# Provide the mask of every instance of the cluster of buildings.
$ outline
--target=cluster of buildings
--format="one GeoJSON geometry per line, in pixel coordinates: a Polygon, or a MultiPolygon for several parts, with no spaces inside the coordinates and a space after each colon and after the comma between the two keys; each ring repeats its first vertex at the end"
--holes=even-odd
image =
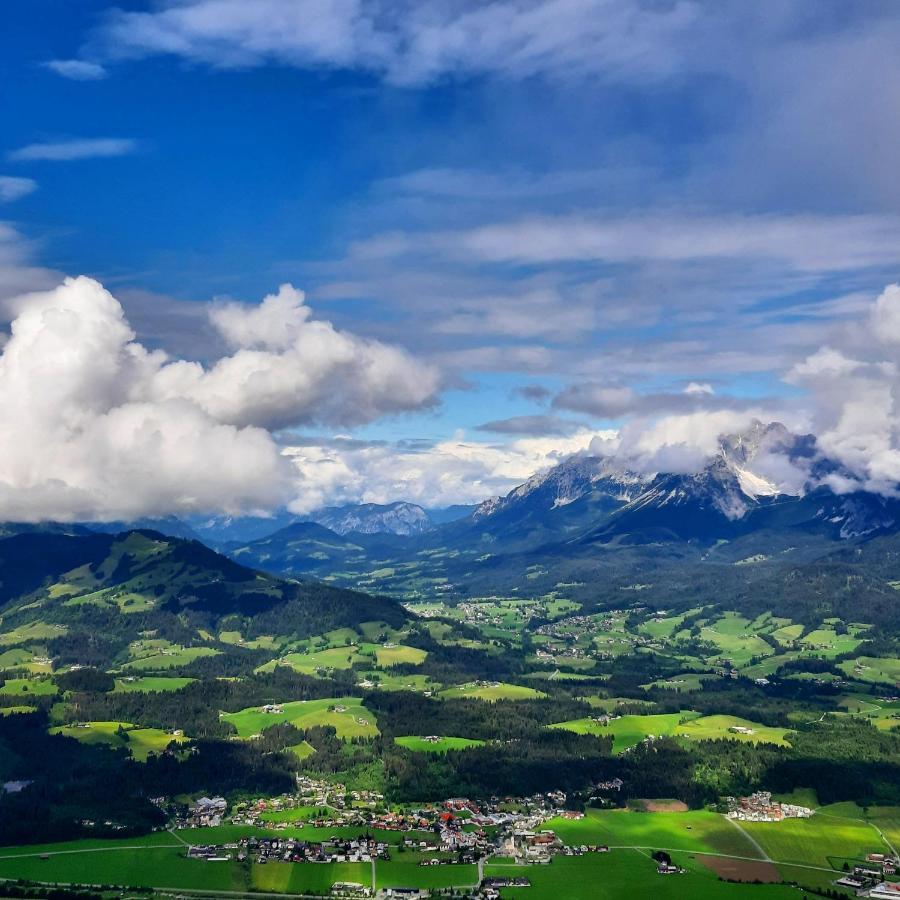
{"type": "Polygon", "coordinates": [[[331,863],[358,862],[367,863],[375,859],[390,860],[389,846],[386,842],[364,837],[349,839],[333,836],[325,841],[315,842],[294,839],[264,838],[250,838],[240,841],[239,858],[250,858],[261,865],[271,862],[308,863],[331,863]]]}
{"type": "Polygon", "coordinates": [[[872,853],[867,856],[867,862],[863,865],[855,865],[852,870],[848,872],[835,882],[836,886],[847,888],[855,891],[857,895],[876,898],[894,898],[900,900],[900,883],[885,881],[885,877],[895,875],[900,867],[900,861],[894,857],[878,853],[872,853]]]}
{"type": "Polygon", "coordinates": [[[185,815],[177,820],[177,828],[213,827],[221,825],[228,808],[226,800],[222,797],[201,797],[189,806],[185,815]]]}
{"type": "Polygon", "coordinates": [[[766,791],[759,791],[749,796],[740,798],[726,797],[729,809],[727,814],[728,818],[744,821],[767,822],[778,822],[788,818],[809,818],[814,814],[814,810],[803,806],[774,801],[770,792],[766,791]]]}

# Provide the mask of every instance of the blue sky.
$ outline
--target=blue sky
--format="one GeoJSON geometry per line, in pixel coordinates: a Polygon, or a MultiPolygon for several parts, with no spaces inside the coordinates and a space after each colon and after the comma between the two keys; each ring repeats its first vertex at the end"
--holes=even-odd
{"type": "MultiPolygon", "coordinates": [[[[176,0],[165,2],[16,0],[4,5],[0,60],[0,216],[7,224],[0,248],[0,291],[7,299],[26,289],[49,287],[63,275],[90,275],[115,295],[143,345],[210,365],[228,351],[207,317],[210,301],[255,304],[285,281],[304,291],[314,316],[351,335],[401,348],[438,372],[440,386],[396,405],[377,403],[369,413],[277,416],[277,438],[347,435],[364,442],[475,442],[494,455],[473,493],[494,491],[574,447],[562,439],[669,413],[773,411],[814,423],[816,413],[801,408],[806,389],[784,374],[823,345],[839,344],[898,272],[900,256],[900,174],[895,161],[900,128],[900,9],[892,2],[639,0],[497,0],[491,3],[346,0],[176,0]]],[[[441,489],[439,457],[419,498],[436,502],[458,500],[468,473],[441,489]]],[[[347,462],[354,477],[323,487],[323,499],[360,497],[369,471],[347,462]]],[[[408,489],[409,480],[397,475],[368,498],[408,489]]]]}

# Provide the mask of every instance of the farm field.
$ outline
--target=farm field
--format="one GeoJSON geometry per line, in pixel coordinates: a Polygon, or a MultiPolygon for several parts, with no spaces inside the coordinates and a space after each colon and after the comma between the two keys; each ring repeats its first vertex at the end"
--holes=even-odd
{"type": "Polygon", "coordinates": [[[269,662],[259,667],[258,672],[270,672],[278,666],[287,666],[302,674],[311,675],[316,675],[321,671],[349,669],[360,652],[358,645],[328,648],[307,653],[302,652],[290,653],[280,658],[269,662]]]}
{"type": "Polygon", "coordinates": [[[95,721],[81,725],[60,726],[51,729],[51,733],[67,736],[88,744],[106,744],[113,747],[128,749],[136,760],[145,762],[150,753],[160,753],[173,741],[180,743],[187,739],[183,736],[170,734],[160,729],[150,728],[136,728],[128,723],[112,721],[95,721]],[[119,733],[120,728],[125,730],[127,738],[119,733]]]}
{"type": "Polygon", "coordinates": [[[712,715],[701,717],[679,725],[674,733],[680,737],[684,736],[692,740],[713,739],[723,738],[755,743],[771,743],[786,747],[789,743],[785,736],[789,733],[787,729],[766,726],[738,717],[722,715],[712,715]],[[750,728],[753,734],[736,733],[730,730],[735,727],[750,728]]]}
{"type": "Polygon", "coordinates": [[[58,693],[57,686],[50,680],[26,678],[7,679],[0,689],[0,695],[15,696],[51,696],[58,693]]]}
{"type": "Polygon", "coordinates": [[[612,736],[614,740],[613,745],[613,753],[620,753],[630,747],[634,746],[649,735],[662,736],[671,735],[684,726],[680,724],[686,716],[697,716],[698,714],[684,711],[680,713],[640,715],[626,715],[610,721],[608,725],[604,725],[590,718],[585,718],[554,724],[548,727],[567,730],[579,734],[588,734],[598,736],[612,736]]]}
{"type": "Polygon", "coordinates": [[[283,722],[289,722],[301,729],[322,725],[334,726],[340,739],[377,736],[378,731],[374,714],[364,707],[360,698],[328,698],[308,701],[295,701],[282,704],[282,713],[265,713],[261,707],[252,707],[233,713],[221,713],[221,719],[234,725],[240,738],[248,738],[259,733],[266,727],[283,722]]]}
{"type": "Polygon", "coordinates": [[[184,647],[176,645],[162,646],[158,651],[152,651],[143,653],[122,666],[122,670],[147,671],[153,671],[171,669],[187,665],[199,658],[218,655],[221,651],[214,648],[204,647],[184,647]]]}
{"type": "Polygon", "coordinates": [[[643,813],[620,810],[604,810],[588,809],[583,819],[573,820],[560,817],[547,821],[543,827],[553,830],[565,844],[575,846],[583,844],[606,844],[612,847],[638,847],[696,852],[724,853],[760,859],[760,854],[749,839],[721,814],[704,811],[643,813]]]}
{"type": "Polygon", "coordinates": [[[839,868],[845,859],[864,859],[868,852],[883,852],[886,848],[876,831],[862,819],[847,818],[817,812],[811,819],[788,819],[778,823],[742,822],[739,826],[763,847],[767,854],[776,862],[806,864],[839,868]]]}
{"type": "Polygon", "coordinates": [[[514,900],[619,900],[623,897],[649,897],[678,900],[688,897],[704,900],[792,900],[798,896],[796,890],[784,885],[731,884],[720,881],[715,873],[687,854],[673,855],[673,862],[687,870],[685,874],[662,877],[657,874],[656,865],[647,853],[631,850],[616,850],[603,854],[588,854],[578,857],[556,857],[551,864],[544,866],[485,866],[486,877],[527,877],[531,883],[530,887],[501,889],[501,897],[514,900]]]}
{"type": "Polygon", "coordinates": [[[422,736],[403,736],[395,738],[395,743],[407,749],[417,752],[444,753],[450,750],[459,750],[471,747],[485,745],[484,741],[459,737],[445,736],[440,736],[437,741],[428,741],[422,736]]]}
{"type": "Polygon", "coordinates": [[[838,667],[847,675],[857,680],[876,684],[895,685],[900,681],[900,658],[860,656],[854,660],[849,660],[839,663],[838,667]]]}
{"type": "Polygon", "coordinates": [[[399,664],[420,665],[427,656],[427,652],[417,648],[400,645],[381,645],[376,647],[375,652],[376,662],[379,667],[388,668],[399,664]]]}
{"type": "Polygon", "coordinates": [[[32,846],[0,850],[0,878],[23,878],[39,881],[118,884],[137,887],[182,888],[243,891],[246,887],[242,871],[236,863],[210,863],[185,858],[185,846],[175,841],[169,833],[138,838],[132,841],[108,842],[76,842],[44,848],[32,846]],[[41,858],[41,853],[51,853],[47,858],[41,858]]]}
{"type": "Polygon", "coordinates": [[[502,700],[513,700],[534,699],[547,696],[542,692],[530,687],[513,684],[490,682],[492,683],[472,683],[455,686],[440,692],[440,696],[450,699],[461,698],[479,699],[491,702],[502,700]]]}

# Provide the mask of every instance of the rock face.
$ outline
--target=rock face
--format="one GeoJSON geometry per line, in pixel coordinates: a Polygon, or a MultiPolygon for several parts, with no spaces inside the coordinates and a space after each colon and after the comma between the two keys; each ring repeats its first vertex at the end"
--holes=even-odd
{"type": "Polygon", "coordinates": [[[407,502],[397,502],[389,504],[365,504],[326,508],[311,514],[308,518],[341,535],[352,533],[371,534],[386,533],[405,536],[419,534],[432,529],[432,522],[426,510],[420,506],[407,502]]]}

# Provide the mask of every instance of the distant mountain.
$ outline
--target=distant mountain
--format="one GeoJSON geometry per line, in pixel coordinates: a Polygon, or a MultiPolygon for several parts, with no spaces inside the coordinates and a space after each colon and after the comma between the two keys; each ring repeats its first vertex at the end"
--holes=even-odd
{"type": "Polygon", "coordinates": [[[175,516],[167,516],[158,518],[152,518],[146,517],[128,522],[124,521],[119,521],[84,523],[83,527],[94,532],[114,534],[132,530],[151,530],[170,537],[176,537],[188,540],[200,540],[198,533],[186,522],[175,516]]]}
{"type": "Polygon", "coordinates": [[[407,535],[420,534],[433,528],[429,515],[423,507],[403,501],[387,504],[359,504],[325,508],[310,515],[309,519],[341,535],[352,533],[369,534],[389,533],[399,535],[407,535]]]}

